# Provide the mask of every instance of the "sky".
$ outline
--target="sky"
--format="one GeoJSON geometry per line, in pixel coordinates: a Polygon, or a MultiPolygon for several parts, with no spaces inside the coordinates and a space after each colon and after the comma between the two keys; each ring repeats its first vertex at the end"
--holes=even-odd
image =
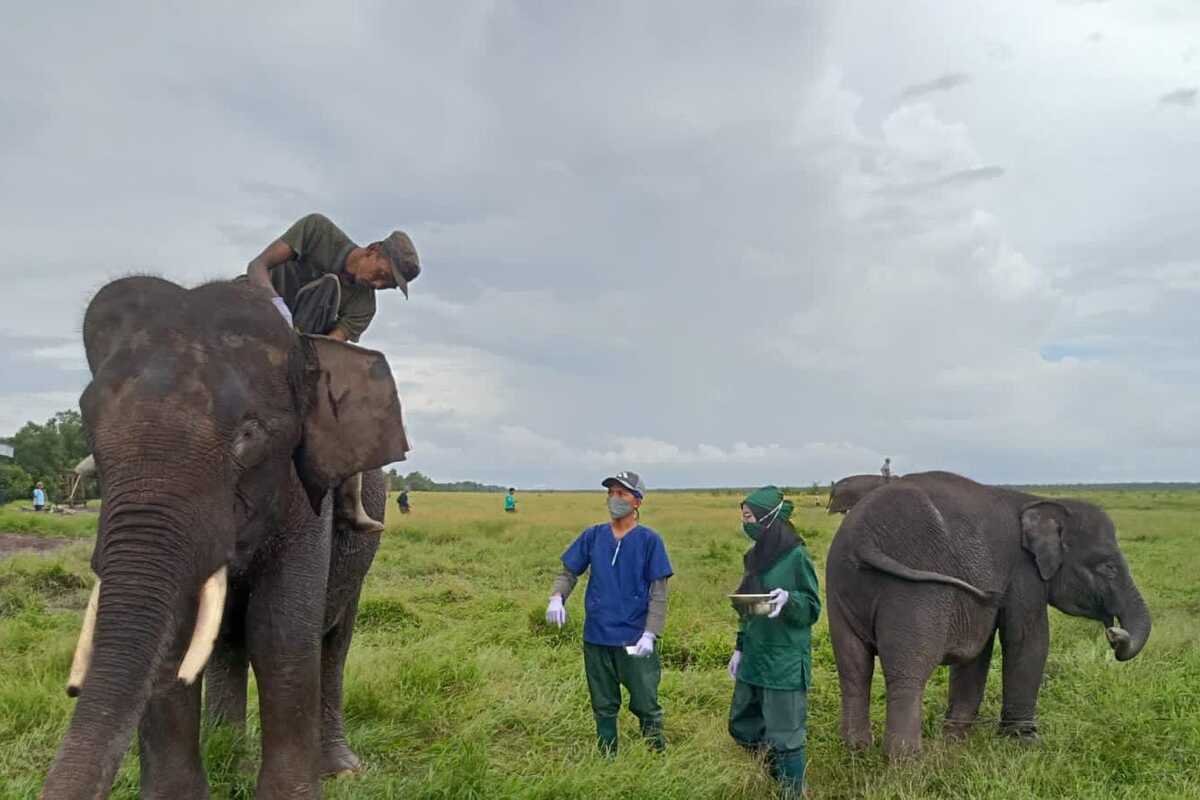
{"type": "Polygon", "coordinates": [[[141,270],[188,285],[233,275],[300,216],[320,210],[362,245],[402,228],[414,238],[424,268],[407,302],[399,292],[380,292],[378,317],[360,342],[389,356],[413,447],[401,470],[533,489],[591,487],[616,469],[636,469],[654,487],[805,485],[876,470],[887,455],[898,473],[947,468],[985,482],[1102,482],[1200,479],[1200,195],[1200,6],[1188,0],[930,2],[377,2],[347,10],[293,0],[277,3],[27,5],[0,29],[0,242],[0,434],[73,406],[88,379],[79,334],[87,299],[111,278],[141,270]]]}

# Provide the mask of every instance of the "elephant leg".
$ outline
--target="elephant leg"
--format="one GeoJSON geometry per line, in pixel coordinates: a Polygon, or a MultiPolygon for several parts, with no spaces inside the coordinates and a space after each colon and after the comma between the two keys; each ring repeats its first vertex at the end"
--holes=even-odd
{"type": "Polygon", "coordinates": [[[886,723],[884,741],[884,752],[889,759],[896,760],[916,754],[921,750],[921,733],[924,689],[937,663],[924,664],[906,663],[901,669],[889,668],[889,660],[881,657],[886,686],[887,700],[886,723]]]}
{"type": "Polygon", "coordinates": [[[875,654],[862,640],[857,637],[840,616],[831,603],[829,624],[832,644],[835,656],[841,693],[841,715],[840,732],[845,743],[851,750],[864,750],[872,744],[872,737],[869,714],[871,684],[874,670],[875,654]]]}
{"type": "Polygon", "coordinates": [[[321,773],[326,776],[347,774],[359,770],[362,766],[361,760],[350,747],[345,734],[343,714],[343,672],[352,637],[358,601],[356,596],[351,602],[340,622],[325,637],[322,650],[321,677],[322,698],[321,741],[321,773]]]}
{"type": "Polygon", "coordinates": [[[262,765],[259,773],[256,797],[260,800],[320,797],[320,756],[321,634],[323,627],[330,546],[326,514],[320,519],[287,532],[288,541],[264,567],[249,602],[246,624],[247,649],[258,687],[262,741],[262,765]]]}
{"type": "Polygon", "coordinates": [[[988,638],[980,654],[970,663],[953,665],[950,670],[949,687],[949,704],[943,727],[943,736],[960,739],[966,737],[977,718],[984,693],[992,656],[995,637],[994,631],[988,638]]]}
{"type": "Polygon", "coordinates": [[[1000,729],[1001,734],[1016,736],[1026,741],[1037,741],[1036,706],[1049,648],[1049,626],[1046,609],[1043,607],[1015,618],[1006,613],[1000,629],[1000,638],[1003,655],[1003,701],[1000,729]]]}
{"type": "Polygon", "coordinates": [[[209,796],[207,780],[202,764],[199,744],[200,734],[201,684],[199,680],[188,686],[177,680],[166,692],[150,699],[139,725],[140,777],[140,796],[148,800],[206,800],[209,796]]]}
{"type": "Polygon", "coordinates": [[[205,670],[205,705],[207,718],[212,722],[231,726],[241,731],[245,728],[247,700],[248,670],[248,658],[243,644],[225,643],[219,641],[205,670]]]}

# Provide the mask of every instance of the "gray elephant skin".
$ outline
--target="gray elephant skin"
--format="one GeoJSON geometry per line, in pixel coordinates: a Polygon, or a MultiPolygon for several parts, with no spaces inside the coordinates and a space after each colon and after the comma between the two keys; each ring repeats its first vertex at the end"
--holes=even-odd
{"type": "Polygon", "coordinates": [[[981,484],[945,471],[905,475],[869,493],[849,511],[833,540],[827,557],[826,584],[829,625],[841,690],[841,735],[852,750],[870,746],[869,696],[876,655],[884,672],[887,700],[884,750],[891,758],[919,751],[924,686],[938,664],[950,664],[949,703],[943,729],[946,736],[963,737],[977,719],[997,633],[1003,650],[1001,733],[1036,739],[1036,705],[1049,647],[1048,605],[1068,614],[1101,621],[1117,660],[1131,660],[1143,649],[1151,630],[1150,615],[1117,542],[1114,524],[1105,512],[1090,503],[1074,500],[1052,500],[981,484]]]}
{"type": "Polygon", "coordinates": [[[875,489],[886,484],[889,480],[880,475],[861,474],[848,476],[831,484],[830,494],[827,510],[829,514],[840,513],[845,514],[864,496],[875,489]]]}
{"type": "Polygon", "coordinates": [[[208,711],[235,724],[245,719],[247,668],[256,672],[262,732],[262,762],[257,785],[258,798],[319,797],[321,773],[355,768],[359,762],[346,744],[341,717],[341,677],[363,580],[379,540],[333,524],[331,488],[364,469],[364,502],[369,512],[382,518],[385,492],[379,466],[403,459],[408,447],[390,367],[380,353],[320,337],[298,337],[280,319],[265,292],[244,282],[213,283],[188,290],[158,278],[132,277],[112,282],[99,291],[84,314],[83,337],[92,379],[80,400],[81,410],[102,482],[102,511],[91,565],[98,578],[72,666],[68,692],[79,695],[71,721],[43,786],[44,799],[106,797],[136,728],[139,737],[141,797],[180,800],[209,796],[200,754],[201,670],[208,664],[208,711]]]}

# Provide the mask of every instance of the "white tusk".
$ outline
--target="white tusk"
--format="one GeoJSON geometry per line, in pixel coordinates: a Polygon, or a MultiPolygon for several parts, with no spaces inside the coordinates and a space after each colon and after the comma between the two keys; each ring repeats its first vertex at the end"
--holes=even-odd
{"type": "Polygon", "coordinates": [[[69,697],[77,697],[80,693],[84,679],[89,668],[93,650],[93,642],[101,582],[97,580],[93,588],[86,608],[81,632],[75,651],[67,685],[67,693],[69,697]]]}
{"type": "Polygon", "coordinates": [[[227,567],[221,566],[204,584],[199,601],[196,623],[191,641],[179,668],[178,678],[189,685],[194,682],[211,655],[219,630],[224,608],[227,588],[227,567]]]}

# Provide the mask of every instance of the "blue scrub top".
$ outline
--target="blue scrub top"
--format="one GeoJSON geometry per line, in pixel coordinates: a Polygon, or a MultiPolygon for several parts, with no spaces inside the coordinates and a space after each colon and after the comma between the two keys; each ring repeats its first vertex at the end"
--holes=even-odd
{"type": "Polygon", "coordinates": [[[594,645],[619,646],[634,644],[644,632],[649,603],[649,588],[653,581],[669,577],[673,574],[664,543],[654,530],[639,524],[618,542],[614,537],[610,523],[602,523],[584,530],[562,556],[563,566],[577,576],[591,569],[585,599],[584,641],[594,645]]]}

